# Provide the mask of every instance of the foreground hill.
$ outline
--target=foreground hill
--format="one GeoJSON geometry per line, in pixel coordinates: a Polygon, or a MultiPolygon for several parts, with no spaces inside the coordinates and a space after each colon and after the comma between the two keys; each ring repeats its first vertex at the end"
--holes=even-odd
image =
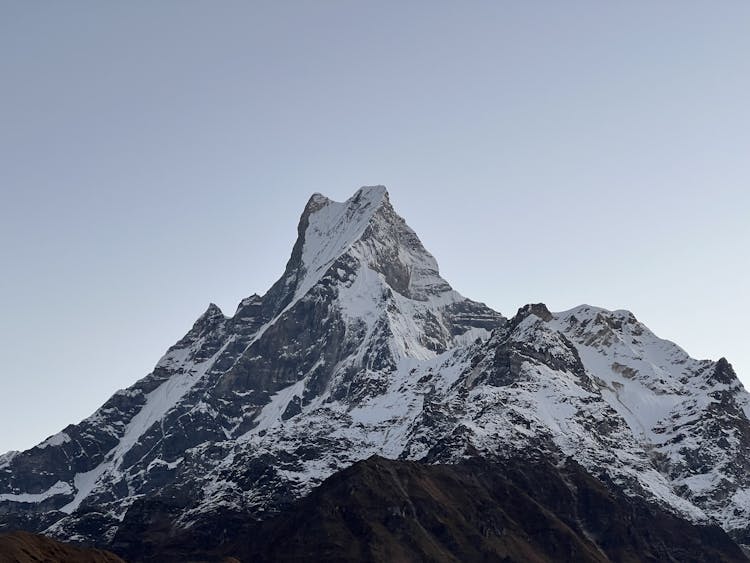
{"type": "Polygon", "coordinates": [[[125,563],[122,559],[111,553],[96,549],[91,549],[68,545],[40,535],[23,532],[0,534],[0,563],[125,563]]]}
{"type": "MultiPolygon", "coordinates": [[[[739,547],[717,525],[697,525],[638,498],[615,493],[572,460],[523,459],[505,460],[501,465],[476,457],[461,463],[431,465],[372,457],[335,474],[304,498],[289,505],[282,513],[261,522],[237,520],[221,528],[226,538],[216,529],[192,530],[176,536],[154,534],[155,528],[130,522],[126,527],[136,536],[149,539],[128,554],[136,561],[220,561],[229,556],[247,562],[325,561],[330,562],[458,562],[463,561],[550,562],[663,561],[686,562],[747,562],[739,547]]],[[[156,505],[143,512],[143,524],[165,516],[156,505]]],[[[120,538],[125,546],[134,546],[135,538],[120,538]]]]}

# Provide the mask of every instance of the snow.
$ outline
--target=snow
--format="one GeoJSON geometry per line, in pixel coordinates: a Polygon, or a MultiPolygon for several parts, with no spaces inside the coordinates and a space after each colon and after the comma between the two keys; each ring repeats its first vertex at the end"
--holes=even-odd
{"type": "Polygon", "coordinates": [[[302,253],[302,264],[306,275],[298,284],[293,302],[305,295],[326,272],[331,265],[359,239],[369,224],[372,217],[386,198],[387,192],[383,186],[361,188],[352,198],[343,203],[340,203],[325,199],[325,203],[317,210],[311,213],[308,218],[308,226],[305,232],[302,253]]]}
{"type": "MultiPolygon", "coordinates": [[[[728,391],[734,394],[738,404],[745,408],[749,402],[747,394],[740,384],[729,385],[708,381],[706,374],[716,369],[713,362],[693,359],[681,348],[672,342],[658,338],[629,312],[623,310],[613,311],[584,305],[555,315],[549,326],[563,333],[574,344],[587,371],[600,387],[601,395],[625,422],[645,452],[657,452],[668,460],[672,468],[671,477],[666,479],[657,472],[640,470],[635,476],[651,492],[687,516],[699,520],[707,514],[723,523],[725,527],[734,519],[727,514],[726,503],[711,501],[701,509],[674,494],[675,487],[688,487],[692,498],[709,495],[724,483],[736,480],[724,470],[733,466],[739,442],[733,430],[723,432],[729,446],[720,447],[705,439],[703,423],[715,393],[728,391]],[[706,473],[692,474],[688,457],[696,455],[713,460],[713,470],[706,473]]],[[[732,499],[733,510],[746,515],[750,510],[750,498],[737,493],[732,499]]]]}
{"type": "Polygon", "coordinates": [[[174,374],[161,385],[146,396],[146,403],[136,415],[131,419],[119,443],[108,456],[112,463],[121,463],[123,457],[138,441],[153,424],[163,419],[167,412],[175,406],[179,401],[207,372],[220,352],[205,362],[193,365],[187,359],[190,349],[181,350],[176,359],[185,367],[184,372],[174,374]]]}
{"type": "MultiPolygon", "coordinates": [[[[353,406],[344,401],[332,401],[327,393],[315,398],[303,408],[303,414],[285,421],[280,418],[292,397],[302,395],[307,377],[277,392],[256,417],[257,425],[238,440],[238,444],[247,443],[256,455],[275,452],[281,447],[290,452],[300,445],[313,443],[317,440],[332,440],[343,446],[341,451],[322,452],[322,457],[302,460],[292,469],[277,468],[280,476],[290,483],[300,485],[305,492],[330,475],[353,462],[376,454],[396,459],[403,452],[415,423],[423,408],[425,394],[433,392],[436,387],[447,388],[459,375],[452,370],[454,363],[453,352],[449,351],[426,362],[406,357],[400,359],[395,370],[389,373],[387,389],[375,396],[370,396],[353,406]],[[427,383],[419,383],[430,372],[435,376],[427,383]]],[[[213,489],[211,504],[223,502],[220,487],[213,489]]],[[[234,462],[230,456],[215,472],[220,475],[223,467],[231,466],[234,462]]]]}
{"type": "Polygon", "coordinates": [[[478,339],[485,342],[490,336],[491,332],[486,329],[478,327],[472,327],[462,334],[455,336],[455,342],[457,346],[465,346],[474,343],[478,339]]]}
{"type": "Polygon", "coordinates": [[[606,404],[595,394],[582,389],[571,377],[542,365],[524,364],[522,381],[511,389],[482,386],[471,392],[468,411],[476,417],[464,423],[472,430],[473,439],[480,450],[491,451],[501,448],[523,448],[524,443],[532,443],[540,436],[547,436],[567,455],[592,470],[605,468],[615,481],[626,482],[632,480],[640,484],[646,492],[688,517],[697,520],[705,520],[704,512],[676,494],[665,476],[654,470],[646,453],[624,428],[615,426],[611,436],[599,435],[591,430],[587,423],[604,422],[617,423],[606,410],[606,404]]]}
{"type": "Polygon", "coordinates": [[[172,470],[176,468],[184,461],[184,457],[181,457],[172,462],[167,462],[159,458],[152,460],[149,464],[146,469],[147,472],[155,468],[160,467],[165,467],[170,470],[172,470]]]}
{"type": "Polygon", "coordinates": [[[247,440],[253,435],[267,430],[277,424],[281,422],[281,417],[292,398],[296,395],[301,397],[304,390],[305,378],[281,390],[272,396],[270,401],[260,412],[255,418],[256,426],[241,437],[240,440],[247,440]]]}
{"type": "Polygon", "coordinates": [[[81,503],[94,489],[102,475],[109,469],[111,469],[111,464],[105,462],[99,465],[90,471],[76,474],[74,478],[75,494],[74,498],[67,504],[59,509],[66,514],[71,514],[79,507],[81,503]]]}
{"type": "Polygon", "coordinates": [[[721,512],[720,519],[725,528],[730,528],[734,527],[741,528],[747,525],[748,519],[750,519],[750,489],[741,489],[732,494],[731,502],[727,504],[726,508],[721,512]]]}
{"type": "Polygon", "coordinates": [[[0,455],[0,469],[2,469],[9,466],[14,458],[21,452],[12,450],[0,455]]]}
{"type": "Polygon", "coordinates": [[[400,393],[396,391],[391,391],[375,398],[369,398],[363,403],[349,411],[352,421],[359,424],[377,426],[388,422],[390,426],[394,426],[402,421],[410,412],[414,413],[416,407],[421,405],[421,400],[417,401],[415,396],[407,393],[400,393]]]}
{"type": "Polygon", "coordinates": [[[38,503],[57,495],[71,494],[73,492],[71,487],[69,484],[62,481],[58,481],[48,489],[40,493],[0,494],[0,501],[7,501],[23,503],[38,503]]]}
{"type": "Polygon", "coordinates": [[[717,485],[717,479],[719,479],[719,475],[713,473],[708,473],[693,475],[680,479],[675,480],[675,485],[680,486],[686,486],[697,495],[708,491],[717,485]]]}
{"type": "Polygon", "coordinates": [[[36,447],[43,449],[51,446],[59,446],[63,444],[71,441],[70,436],[63,431],[48,438],[43,442],[36,447]]]}
{"type": "Polygon", "coordinates": [[[344,318],[355,322],[360,321],[364,322],[368,328],[368,333],[371,331],[378,319],[382,318],[385,312],[382,306],[383,298],[384,282],[381,275],[364,265],[358,271],[350,286],[339,287],[339,306],[344,318]]]}
{"type": "Polygon", "coordinates": [[[670,415],[686,398],[686,392],[679,380],[702,369],[698,362],[689,358],[685,352],[675,344],[658,338],[626,311],[610,312],[602,309],[584,305],[562,313],[555,314],[550,326],[564,334],[573,342],[587,371],[603,383],[602,393],[614,409],[626,420],[633,431],[653,444],[661,439],[653,430],[660,423],[668,419],[670,415]],[[607,317],[623,322],[621,330],[612,330],[606,322],[607,317]]]}

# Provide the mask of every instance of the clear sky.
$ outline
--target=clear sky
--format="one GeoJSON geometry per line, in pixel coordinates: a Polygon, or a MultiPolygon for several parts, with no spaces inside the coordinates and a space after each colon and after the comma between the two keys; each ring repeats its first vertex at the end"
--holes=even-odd
{"type": "Polygon", "coordinates": [[[584,303],[630,310],[660,336],[676,341],[696,358],[728,358],[749,384],[750,262],[750,2],[734,1],[338,2],[79,1],[39,2],[0,1],[0,451],[25,448],[94,412],[113,392],[146,375],[168,347],[182,336],[211,300],[231,315],[241,297],[266,291],[283,270],[295,237],[298,217],[309,195],[316,191],[342,201],[362,185],[386,184],[394,205],[436,257],[445,278],[460,292],[510,315],[527,302],[543,301],[554,311],[584,303]]]}

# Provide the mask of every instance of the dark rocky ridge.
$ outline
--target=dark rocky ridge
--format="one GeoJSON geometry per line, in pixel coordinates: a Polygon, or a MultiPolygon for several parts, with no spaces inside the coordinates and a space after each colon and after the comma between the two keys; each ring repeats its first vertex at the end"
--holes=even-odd
{"type": "Polygon", "coordinates": [[[137,537],[155,540],[150,545],[129,541],[123,545],[138,546],[132,560],[157,561],[180,561],[191,559],[218,561],[227,556],[250,562],[326,561],[331,562],[457,562],[461,561],[562,562],[648,561],[653,562],[738,562],[747,560],[735,543],[717,526],[698,526],[636,498],[623,496],[589,475],[583,468],[570,459],[555,464],[547,458],[503,460],[502,464],[478,458],[454,465],[430,465],[373,457],[335,474],[305,498],[293,504],[280,514],[262,522],[223,522],[217,517],[212,531],[200,536],[190,533],[175,537],[159,536],[148,529],[135,528],[137,537]]]}

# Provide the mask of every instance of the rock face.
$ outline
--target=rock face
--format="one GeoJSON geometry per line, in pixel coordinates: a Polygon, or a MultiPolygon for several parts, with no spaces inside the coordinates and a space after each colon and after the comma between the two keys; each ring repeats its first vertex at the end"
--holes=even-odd
{"type": "Polygon", "coordinates": [[[484,305],[462,297],[440,277],[436,262],[391,205],[384,187],[363,188],[343,204],[313,194],[299,221],[299,236],[283,275],[264,296],[254,295],[242,301],[231,318],[212,304],[183,338],[158,363],[153,372],[128,389],[119,391],[91,417],[67,428],[27,452],[0,455],[0,527],[41,531],[62,538],[130,548],[135,528],[169,536],[186,529],[215,538],[236,531],[233,522],[268,518],[302,497],[330,475],[372,455],[431,463],[456,463],[475,458],[498,462],[534,452],[543,459],[575,459],[582,468],[619,494],[645,501],[700,524],[717,522],[739,543],[750,543],[750,420],[750,398],[727,362],[695,361],[675,344],[658,338],[629,313],[584,306],[553,314],[543,304],[527,305],[509,320],[484,305]]]}

